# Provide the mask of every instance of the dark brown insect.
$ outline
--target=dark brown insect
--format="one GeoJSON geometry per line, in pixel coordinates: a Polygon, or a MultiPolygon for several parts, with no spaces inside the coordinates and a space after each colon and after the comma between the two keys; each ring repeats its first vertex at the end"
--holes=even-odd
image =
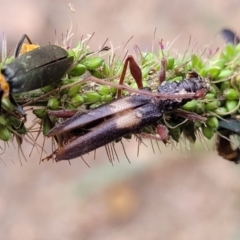
{"type": "Polygon", "coordinates": [[[219,155],[225,159],[233,162],[238,163],[240,162],[240,144],[239,140],[240,128],[240,120],[239,120],[236,115],[236,118],[230,118],[222,120],[219,121],[219,126],[216,147],[219,155]]]}
{"type": "MultiPolygon", "coordinates": [[[[207,79],[202,78],[196,73],[192,72],[179,82],[164,81],[159,85],[157,93],[152,93],[149,88],[143,88],[141,70],[134,60],[132,56],[128,56],[125,62],[123,71],[120,80],[121,85],[125,76],[128,63],[130,66],[130,70],[133,77],[136,81],[139,89],[138,94],[130,95],[126,97],[120,98],[110,103],[82,113],[78,113],[74,116],[64,121],[50,130],[47,136],[50,137],[68,134],[67,140],[51,155],[46,159],[53,158],[57,161],[64,160],[69,160],[83,155],[98,148],[114,141],[129,134],[136,134],[141,133],[141,129],[147,126],[153,126],[157,127],[159,121],[165,113],[174,111],[195,97],[198,98],[204,96],[209,87],[207,79]]],[[[118,92],[118,96],[121,97],[121,88],[118,92]]],[[[159,80],[163,77],[159,75],[159,80]]]]}
{"type": "Polygon", "coordinates": [[[225,28],[226,29],[222,29],[220,32],[223,38],[226,43],[237,44],[240,42],[240,40],[236,33],[229,29],[225,28]]]}

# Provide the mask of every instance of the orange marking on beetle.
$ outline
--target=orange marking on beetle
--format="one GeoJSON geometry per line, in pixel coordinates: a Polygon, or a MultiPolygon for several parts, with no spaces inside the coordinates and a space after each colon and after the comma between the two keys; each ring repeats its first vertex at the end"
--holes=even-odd
{"type": "Polygon", "coordinates": [[[5,98],[9,96],[9,85],[5,78],[1,73],[0,75],[0,83],[1,89],[3,92],[3,98],[5,98]]]}
{"type": "Polygon", "coordinates": [[[31,51],[35,49],[41,47],[39,45],[33,44],[28,44],[24,43],[22,46],[20,54],[22,55],[23,54],[31,51]]]}

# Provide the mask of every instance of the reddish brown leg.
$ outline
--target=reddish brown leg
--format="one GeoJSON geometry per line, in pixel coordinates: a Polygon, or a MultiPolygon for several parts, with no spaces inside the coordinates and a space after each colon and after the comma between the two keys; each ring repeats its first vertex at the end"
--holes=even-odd
{"type": "Polygon", "coordinates": [[[138,134],[140,136],[138,137],[150,139],[158,141],[162,141],[165,145],[166,144],[169,142],[169,132],[167,127],[163,125],[158,125],[156,128],[156,133],[155,135],[146,133],[142,133],[138,134]]]}
{"type": "MultiPolygon", "coordinates": [[[[140,68],[131,55],[129,55],[126,59],[124,63],[123,71],[122,72],[119,83],[121,85],[123,85],[123,82],[126,74],[128,63],[129,65],[129,66],[131,74],[135,80],[137,84],[138,88],[139,89],[143,88],[142,79],[142,73],[140,68]]],[[[120,89],[118,89],[117,96],[118,99],[119,97],[120,99],[122,90],[120,89]]]]}

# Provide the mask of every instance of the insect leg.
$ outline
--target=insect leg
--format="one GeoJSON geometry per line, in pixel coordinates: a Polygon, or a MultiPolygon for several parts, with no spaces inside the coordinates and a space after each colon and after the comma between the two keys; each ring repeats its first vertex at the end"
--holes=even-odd
{"type": "MultiPolygon", "coordinates": [[[[143,88],[142,79],[142,73],[140,68],[134,59],[130,54],[126,59],[124,63],[124,65],[122,73],[120,79],[119,84],[122,85],[125,77],[128,64],[129,64],[129,66],[131,74],[135,80],[137,84],[139,90],[143,88]]],[[[121,96],[121,89],[118,89],[117,96],[117,98],[120,98],[121,96]]]]}

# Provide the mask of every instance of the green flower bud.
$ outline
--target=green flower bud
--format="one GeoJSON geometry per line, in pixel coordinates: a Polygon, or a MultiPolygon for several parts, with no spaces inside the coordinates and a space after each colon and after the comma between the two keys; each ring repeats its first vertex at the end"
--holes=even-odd
{"type": "Polygon", "coordinates": [[[224,90],[223,94],[226,99],[229,100],[235,100],[239,98],[238,93],[235,89],[231,88],[224,90]]]}
{"type": "Polygon", "coordinates": [[[47,85],[49,86],[46,86],[40,89],[45,93],[47,93],[53,90],[54,89],[51,85],[47,85]]]}
{"type": "Polygon", "coordinates": [[[110,69],[109,65],[104,62],[102,71],[103,71],[104,76],[107,77],[110,75],[110,69]]]}
{"type": "Polygon", "coordinates": [[[192,69],[198,70],[202,68],[203,67],[203,63],[201,58],[197,55],[193,54],[191,57],[191,68],[194,68],[192,69]]]}
{"type": "Polygon", "coordinates": [[[101,96],[101,102],[111,102],[113,99],[112,95],[103,95],[105,96],[101,96]]]}
{"type": "Polygon", "coordinates": [[[71,100],[71,102],[72,106],[76,108],[80,106],[84,103],[84,98],[79,94],[75,95],[71,100]]]}
{"type": "Polygon", "coordinates": [[[20,119],[15,117],[16,116],[9,116],[6,120],[7,123],[6,123],[5,127],[6,125],[11,126],[15,129],[17,129],[22,125],[23,125],[20,119]]]}
{"type": "Polygon", "coordinates": [[[204,98],[204,99],[209,100],[215,100],[216,99],[216,95],[215,94],[210,92],[211,93],[207,93],[205,97],[204,98]]]}
{"type": "Polygon", "coordinates": [[[10,139],[11,135],[10,131],[5,126],[1,125],[0,128],[0,139],[4,141],[8,141],[10,139]]]}
{"type": "Polygon", "coordinates": [[[19,134],[23,135],[27,134],[27,128],[26,130],[25,126],[22,127],[16,130],[19,134]]]}
{"type": "Polygon", "coordinates": [[[3,108],[7,110],[12,111],[14,110],[14,106],[13,105],[10,101],[9,98],[4,98],[1,100],[2,106],[3,108]]]}
{"type": "Polygon", "coordinates": [[[216,100],[212,100],[214,101],[211,101],[205,104],[205,109],[208,111],[212,111],[216,109],[221,105],[220,101],[216,100]]]}
{"type": "Polygon", "coordinates": [[[197,105],[195,109],[195,112],[199,114],[201,114],[205,112],[205,106],[204,102],[200,101],[197,101],[197,105]]]}
{"type": "Polygon", "coordinates": [[[97,77],[95,78],[103,79],[104,77],[103,73],[99,72],[101,71],[95,70],[91,70],[90,72],[92,76],[97,77]]]}
{"type": "Polygon", "coordinates": [[[224,116],[228,114],[228,109],[227,111],[226,107],[220,107],[216,109],[215,112],[217,114],[220,116],[224,116]]]}
{"type": "Polygon", "coordinates": [[[79,76],[83,75],[86,71],[87,69],[85,65],[81,64],[78,64],[71,70],[70,75],[73,76],[79,76]]]}
{"type": "Polygon", "coordinates": [[[189,111],[194,111],[194,110],[197,106],[197,100],[192,100],[188,102],[182,106],[182,109],[189,111]]]}
{"type": "Polygon", "coordinates": [[[168,57],[167,59],[167,63],[166,70],[172,70],[174,67],[175,62],[175,58],[172,57],[168,57]]]}
{"type": "Polygon", "coordinates": [[[216,97],[218,95],[219,91],[219,89],[214,85],[210,85],[210,88],[208,92],[213,93],[216,97]]]}
{"type": "Polygon", "coordinates": [[[236,106],[237,108],[238,102],[239,101],[233,100],[227,100],[225,104],[227,111],[233,111],[235,108],[235,111],[237,111],[236,106]]]}
{"type": "Polygon", "coordinates": [[[75,85],[71,87],[70,87],[67,93],[68,97],[73,97],[77,94],[78,94],[81,88],[81,85],[77,84],[79,85],[75,85]]]}
{"type": "Polygon", "coordinates": [[[103,58],[99,57],[87,57],[89,58],[85,58],[82,62],[83,66],[84,64],[88,70],[94,70],[98,68],[102,65],[104,61],[103,58]]]}
{"type": "Polygon", "coordinates": [[[75,110],[77,108],[75,107],[71,104],[69,102],[66,104],[66,108],[70,110],[71,109],[75,110]]]}
{"type": "Polygon", "coordinates": [[[225,91],[223,90],[227,89],[231,88],[231,84],[230,81],[224,81],[222,82],[220,87],[221,91],[225,91]]]}
{"type": "Polygon", "coordinates": [[[43,133],[44,137],[50,130],[51,128],[51,124],[49,120],[50,119],[45,118],[43,121],[43,131],[42,129],[43,133]]]}
{"type": "Polygon", "coordinates": [[[221,71],[217,78],[218,79],[225,79],[226,77],[226,79],[230,77],[233,73],[232,70],[228,69],[225,69],[221,71]]]}
{"type": "Polygon", "coordinates": [[[203,77],[206,77],[208,73],[207,69],[205,68],[201,68],[199,72],[199,75],[203,77]]]}
{"type": "Polygon", "coordinates": [[[49,99],[47,105],[48,108],[52,110],[57,110],[59,107],[59,102],[57,98],[52,97],[52,98],[49,99]]]}
{"type": "MultiPolygon", "coordinates": [[[[80,78],[78,77],[71,77],[70,79],[66,79],[62,81],[61,80],[61,85],[66,85],[71,84],[77,82],[79,82],[80,78]]],[[[61,94],[66,94],[67,93],[69,89],[65,88],[66,89],[61,89],[61,94]]]]}
{"type": "Polygon", "coordinates": [[[216,128],[214,129],[218,128],[218,121],[217,117],[213,116],[212,116],[208,117],[208,118],[206,122],[207,126],[212,128],[216,128]]]}
{"type": "Polygon", "coordinates": [[[34,113],[36,117],[42,119],[46,117],[47,116],[47,112],[45,108],[40,108],[42,109],[34,109],[33,111],[33,115],[34,113]]]}
{"type": "Polygon", "coordinates": [[[218,77],[221,71],[221,68],[219,67],[210,67],[208,70],[208,75],[212,78],[214,79],[218,77]]]}
{"type": "Polygon", "coordinates": [[[226,59],[232,60],[236,53],[235,47],[234,45],[229,43],[229,44],[226,45],[225,48],[222,53],[222,56],[226,59]]]}
{"type": "Polygon", "coordinates": [[[103,95],[107,95],[111,93],[110,87],[105,85],[100,85],[97,89],[97,91],[99,94],[105,96],[103,95]]]}
{"type": "MultiPolygon", "coordinates": [[[[2,115],[0,115],[0,125],[3,125],[3,126],[8,124],[7,123],[7,122],[4,116],[2,115]]],[[[0,127],[1,127],[2,126],[0,126],[0,127]]]]}
{"type": "Polygon", "coordinates": [[[206,126],[202,126],[202,132],[204,136],[208,139],[211,139],[213,137],[214,133],[214,131],[215,129],[211,127],[206,126]]]}
{"type": "Polygon", "coordinates": [[[92,91],[87,91],[81,96],[83,96],[85,104],[90,104],[94,103],[102,101],[101,100],[101,95],[96,92],[92,91]]]}

